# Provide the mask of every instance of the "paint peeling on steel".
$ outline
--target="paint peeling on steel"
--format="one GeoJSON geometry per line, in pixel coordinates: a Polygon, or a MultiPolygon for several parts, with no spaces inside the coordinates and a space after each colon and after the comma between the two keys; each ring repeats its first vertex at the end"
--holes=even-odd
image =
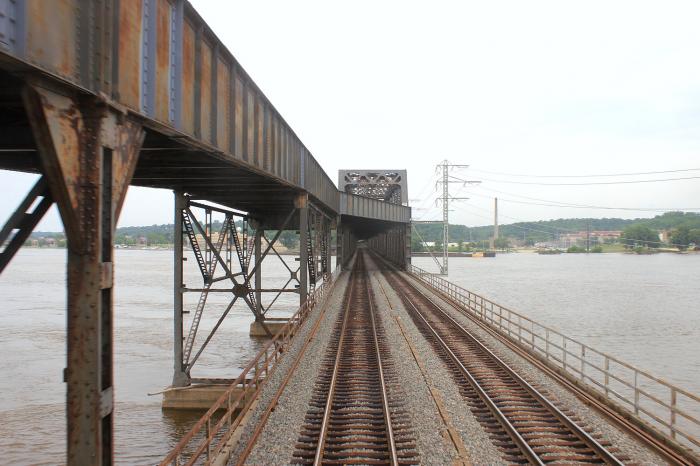
{"type": "MultiPolygon", "coordinates": [[[[137,112],[141,112],[231,154],[235,157],[299,187],[306,187],[315,198],[332,210],[338,209],[338,193],[334,184],[268,100],[229,54],[186,0],[140,0],[102,1],[89,11],[95,14],[114,15],[113,22],[108,17],[91,19],[97,28],[113,25],[119,30],[81,35],[79,18],[85,19],[86,10],[84,0],[0,0],[0,8],[20,4],[25,7],[26,27],[25,56],[19,58],[44,70],[80,84],[78,73],[81,51],[80,37],[87,39],[90,50],[88,57],[94,65],[95,74],[85,81],[97,91],[109,89],[109,79],[115,79],[117,87],[111,95],[120,103],[137,112]],[[113,62],[114,75],[107,71],[113,62]],[[115,13],[109,5],[119,5],[115,13]]],[[[3,47],[0,54],[8,54],[8,46],[3,47]]]]}
{"type": "Polygon", "coordinates": [[[263,168],[264,162],[264,156],[263,152],[264,146],[263,134],[264,120],[264,111],[262,99],[260,99],[256,94],[255,105],[255,152],[255,163],[259,168],[263,168]]]}
{"type": "Polygon", "coordinates": [[[180,16],[179,11],[180,2],[177,4],[170,4],[169,9],[170,18],[169,27],[169,51],[168,55],[169,61],[169,72],[168,91],[169,99],[168,106],[169,110],[168,115],[169,122],[174,124],[177,128],[180,126],[179,114],[176,109],[177,104],[181,98],[178,86],[181,80],[175,78],[181,74],[181,63],[180,44],[182,43],[178,33],[181,27],[179,20],[180,16]]]}
{"type": "Polygon", "coordinates": [[[68,79],[77,81],[77,47],[78,17],[76,13],[76,0],[57,0],[49,2],[42,0],[27,0],[27,45],[26,56],[28,61],[68,79]]]}
{"type": "Polygon", "coordinates": [[[195,98],[194,84],[195,76],[195,40],[196,36],[195,31],[190,22],[184,21],[183,34],[182,69],[182,100],[181,104],[182,110],[182,123],[184,131],[190,134],[194,134],[195,130],[194,116],[195,98]]]}
{"type": "Polygon", "coordinates": [[[138,109],[140,100],[140,72],[141,20],[141,2],[127,2],[121,1],[119,7],[119,64],[118,95],[121,102],[134,109],[138,109]]]}
{"type": "Polygon", "coordinates": [[[157,46],[157,15],[156,4],[157,0],[143,0],[142,17],[141,46],[141,72],[140,105],[141,111],[148,116],[155,117],[156,88],[157,46]]]}
{"type": "Polygon", "coordinates": [[[153,62],[155,65],[155,102],[154,117],[162,122],[170,122],[170,104],[171,86],[170,71],[171,73],[170,53],[171,41],[170,37],[171,29],[171,6],[169,0],[156,0],[158,4],[154,5],[157,12],[155,36],[155,58],[153,62]]]}
{"type": "Polygon", "coordinates": [[[230,87],[229,66],[220,56],[217,60],[217,115],[216,128],[217,136],[216,138],[218,147],[222,150],[228,150],[230,134],[228,127],[229,122],[231,119],[228,110],[230,107],[230,87]]]}
{"type": "Polygon", "coordinates": [[[212,70],[212,49],[209,43],[202,41],[201,44],[200,79],[200,128],[201,138],[207,142],[212,142],[211,119],[211,102],[212,96],[211,92],[212,70]]]}
{"type": "Polygon", "coordinates": [[[246,103],[247,107],[246,116],[246,125],[247,129],[246,134],[247,141],[245,155],[246,161],[252,164],[255,164],[255,101],[252,90],[246,85],[246,103]]]}
{"type": "Polygon", "coordinates": [[[234,148],[234,155],[238,158],[243,158],[243,143],[244,139],[243,132],[243,121],[244,117],[243,98],[243,88],[241,79],[237,72],[235,73],[234,96],[235,101],[234,110],[235,113],[234,118],[234,134],[235,132],[234,141],[235,141],[234,148]]]}

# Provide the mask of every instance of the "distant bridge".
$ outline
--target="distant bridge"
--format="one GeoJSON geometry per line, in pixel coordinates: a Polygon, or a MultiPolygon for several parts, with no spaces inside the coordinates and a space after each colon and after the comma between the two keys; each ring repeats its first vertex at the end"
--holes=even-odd
{"type": "Polygon", "coordinates": [[[175,385],[190,383],[190,369],[214,332],[196,349],[197,327],[209,293],[217,283],[226,282],[235,299],[244,301],[267,333],[263,293],[298,292],[302,304],[310,291],[330,273],[331,229],[336,231],[338,260],[341,264],[352,255],[357,239],[370,239],[391,261],[404,267],[410,258],[410,208],[405,205],[339,191],[324,170],[254,82],[188,2],[181,0],[70,0],[60,1],[0,0],[0,168],[40,174],[40,179],[2,229],[0,267],[2,271],[52,204],[57,203],[68,239],[67,398],[68,464],[110,464],[113,450],[113,234],[129,184],[175,191],[175,249],[174,296],[175,385]],[[277,234],[268,239],[264,230],[298,230],[300,234],[299,265],[283,289],[265,289],[260,271],[261,261],[274,255],[277,234]],[[189,242],[205,284],[198,290],[185,288],[182,278],[183,248],[189,242]],[[183,328],[183,295],[187,292],[201,293],[189,332],[183,328]],[[212,215],[224,215],[225,223],[215,242],[210,222],[212,215]],[[244,220],[241,236],[236,230],[234,219],[244,220]]]}

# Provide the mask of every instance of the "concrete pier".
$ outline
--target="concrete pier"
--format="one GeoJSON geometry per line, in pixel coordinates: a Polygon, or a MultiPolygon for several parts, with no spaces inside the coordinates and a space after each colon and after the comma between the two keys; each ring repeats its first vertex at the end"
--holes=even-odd
{"type": "Polygon", "coordinates": [[[273,336],[290,320],[287,318],[266,318],[262,323],[257,321],[253,321],[250,326],[250,330],[249,335],[256,337],[269,337],[271,333],[273,336]],[[269,335],[265,330],[263,323],[269,331],[269,335]]]}
{"type": "MultiPolygon", "coordinates": [[[[162,409],[183,410],[208,410],[229,387],[229,385],[219,384],[214,384],[210,385],[193,385],[188,387],[178,388],[168,390],[163,393],[162,409]]],[[[234,389],[231,399],[235,400],[243,391],[243,387],[234,389]]]]}

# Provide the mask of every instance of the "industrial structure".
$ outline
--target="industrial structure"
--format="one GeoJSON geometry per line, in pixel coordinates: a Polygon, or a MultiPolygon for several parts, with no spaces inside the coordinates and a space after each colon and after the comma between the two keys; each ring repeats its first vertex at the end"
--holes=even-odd
{"type": "MultiPolygon", "coordinates": [[[[337,187],[256,84],[186,0],[0,0],[0,168],[37,174],[39,180],[0,231],[0,272],[4,270],[50,206],[57,204],[68,240],[67,273],[66,462],[70,465],[105,465],[114,463],[113,235],[129,185],[168,189],[174,193],[173,312],[173,375],[169,393],[181,393],[201,382],[196,364],[234,305],[248,308],[254,321],[252,329],[269,338],[235,380],[227,380],[218,397],[161,461],[161,465],[242,463],[271,446],[291,450],[279,463],[416,463],[442,446],[460,464],[489,462],[477,456],[481,445],[461,436],[454,413],[465,416],[497,461],[542,464],[548,461],[618,463],[653,458],[676,464],[698,463],[700,397],[410,264],[411,209],[407,204],[407,173],[403,170],[342,170],[337,187]],[[299,248],[294,265],[283,261],[288,278],[282,286],[268,286],[261,268],[267,261],[279,259],[278,244],[284,231],[297,232],[299,248]],[[296,444],[270,420],[284,412],[284,399],[307,412],[297,416],[296,444]],[[298,294],[299,308],[281,323],[267,317],[273,303],[285,293],[298,294]],[[199,325],[214,292],[230,300],[206,337],[199,325]],[[288,390],[312,366],[317,368],[313,390],[288,390]],[[426,404],[412,411],[407,390],[426,396],[426,404]],[[446,410],[439,391],[453,395],[454,410],[446,410]],[[431,371],[447,373],[441,388],[431,381],[431,371]],[[287,443],[258,441],[266,435],[283,434],[287,443]],[[431,411],[436,424],[426,425],[416,412],[431,411]],[[334,246],[338,268],[331,267],[334,246]]],[[[448,184],[456,181],[443,162],[443,243],[448,244],[448,184]]]]}
{"type": "Polygon", "coordinates": [[[3,270],[51,205],[58,205],[68,241],[67,290],[67,425],[68,464],[109,464],[113,453],[113,235],[128,186],[133,185],[167,189],[174,191],[175,255],[174,284],[174,385],[191,383],[190,371],[206,344],[194,346],[198,323],[209,292],[226,284],[232,301],[244,301],[264,330],[266,325],[263,293],[295,292],[301,304],[329,271],[331,230],[337,231],[337,259],[342,265],[351,257],[358,239],[370,239],[402,268],[409,260],[409,206],[340,191],[256,84],[186,0],[40,2],[29,0],[0,1],[0,168],[42,175],[2,230],[0,264],[3,270]],[[299,231],[299,268],[290,272],[290,288],[271,291],[262,282],[261,263],[272,255],[281,230],[299,231]],[[182,278],[183,248],[186,244],[192,248],[202,279],[201,287],[184,288],[182,278]],[[201,294],[189,329],[183,328],[183,293],[201,294]],[[208,218],[216,211],[226,217],[214,243],[208,218]],[[243,221],[243,237],[236,234],[235,220],[243,221]],[[204,212],[204,221],[198,220],[194,210],[204,212]],[[238,240],[251,237],[252,248],[238,240]]]}

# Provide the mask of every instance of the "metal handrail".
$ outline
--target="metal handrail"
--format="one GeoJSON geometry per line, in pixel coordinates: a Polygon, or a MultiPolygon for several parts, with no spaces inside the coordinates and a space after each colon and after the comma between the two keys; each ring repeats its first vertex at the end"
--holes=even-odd
{"type": "Polygon", "coordinates": [[[415,277],[459,304],[473,316],[526,350],[538,356],[548,364],[564,371],[609,399],[625,403],[637,419],[652,425],[660,433],[700,453],[700,397],[646,371],[603,352],[599,351],[552,328],[541,324],[531,319],[415,266],[411,264],[408,269],[415,277]],[[668,395],[668,401],[663,401],[664,394],[668,395]]]}
{"type": "Polygon", "coordinates": [[[311,311],[319,304],[324,303],[341,269],[337,267],[335,271],[312,293],[289,320],[258,353],[220,397],[160,463],[160,466],[173,465],[193,465],[204,454],[206,464],[218,456],[243,418],[267,380],[276,368],[281,356],[287,349],[298,329],[305,321],[311,311]],[[219,419],[216,413],[221,409],[226,409],[219,419]],[[235,389],[243,388],[240,394],[234,396],[235,389]],[[184,459],[185,454],[190,457],[184,459]]]}

